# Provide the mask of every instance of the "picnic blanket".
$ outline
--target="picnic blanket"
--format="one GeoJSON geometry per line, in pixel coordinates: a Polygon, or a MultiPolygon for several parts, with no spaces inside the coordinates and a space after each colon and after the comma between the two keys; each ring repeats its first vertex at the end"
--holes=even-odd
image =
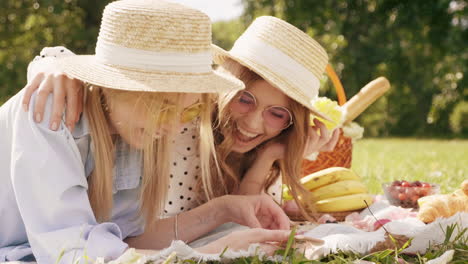
{"type": "MultiPolygon", "coordinates": [[[[355,227],[349,223],[328,224],[314,225],[309,230],[307,225],[300,227],[305,231],[304,235],[325,240],[324,244],[320,246],[312,246],[306,249],[305,254],[310,259],[317,259],[338,251],[352,251],[362,255],[376,251],[395,247],[389,238],[389,233],[402,245],[411,237],[411,244],[402,252],[412,254],[417,253],[424,254],[429,246],[443,243],[445,238],[445,232],[448,226],[457,225],[451,238],[455,238],[464,228],[468,228],[468,213],[460,212],[449,218],[440,218],[430,224],[426,224],[414,217],[408,217],[394,220],[385,224],[384,228],[380,228],[374,231],[366,231],[355,227]]],[[[239,252],[226,251],[220,259],[219,254],[210,255],[197,253],[193,248],[202,246],[234,231],[245,229],[246,227],[230,223],[221,227],[204,237],[190,244],[192,248],[180,241],[176,241],[168,248],[151,257],[152,260],[162,260],[174,254],[183,259],[190,258],[206,260],[217,260],[235,258],[242,256],[251,256],[258,254],[257,245],[251,245],[248,250],[239,252]]],[[[375,218],[389,217],[402,208],[390,205],[384,201],[374,204],[359,214],[364,221],[369,221],[370,217],[375,218]]],[[[441,256],[440,262],[435,261],[431,263],[447,263],[453,255],[453,251],[441,256]]]]}
{"type": "MultiPolygon", "coordinates": [[[[351,251],[361,254],[367,254],[371,252],[388,248],[394,249],[394,245],[389,244],[388,233],[405,243],[408,238],[412,238],[411,244],[402,252],[424,254],[429,246],[443,243],[445,236],[445,232],[448,226],[456,224],[452,238],[458,235],[464,228],[468,228],[468,213],[460,212],[449,218],[440,218],[430,224],[425,224],[414,217],[410,217],[399,219],[386,223],[383,228],[372,231],[367,231],[357,228],[349,223],[310,225],[301,226],[305,236],[323,239],[325,243],[319,246],[313,246],[306,248],[305,253],[309,259],[317,259],[339,250],[344,251],[351,251]]],[[[228,222],[200,239],[188,244],[181,241],[175,241],[167,248],[152,256],[143,257],[137,254],[131,249],[118,259],[109,263],[113,264],[134,263],[144,263],[150,259],[160,264],[169,258],[204,260],[225,260],[256,255],[262,256],[262,252],[258,250],[258,244],[252,244],[246,251],[232,251],[228,249],[222,254],[202,254],[193,249],[211,242],[234,231],[246,229],[247,227],[228,222]]],[[[359,215],[363,221],[369,221],[370,210],[377,219],[383,216],[389,217],[396,209],[387,204],[379,202],[362,211],[359,215]]],[[[453,255],[453,251],[448,252],[432,263],[448,263],[453,255]]],[[[10,264],[23,264],[20,262],[6,262],[10,264]]]]}

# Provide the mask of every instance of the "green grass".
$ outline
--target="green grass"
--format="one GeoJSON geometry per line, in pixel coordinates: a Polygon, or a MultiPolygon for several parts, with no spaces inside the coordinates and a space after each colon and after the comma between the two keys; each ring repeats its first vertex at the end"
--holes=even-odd
{"type": "Polygon", "coordinates": [[[460,184],[464,179],[468,179],[468,140],[434,140],[400,139],[395,138],[393,139],[364,139],[357,141],[353,148],[353,154],[352,169],[362,177],[364,182],[368,186],[370,193],[383,193],[381,186],[382,183],[396,180],[405,180],[412,181],[416,180],[439,184],[441,187],[441,193],[448,193],[460,188],[460,184]]]}

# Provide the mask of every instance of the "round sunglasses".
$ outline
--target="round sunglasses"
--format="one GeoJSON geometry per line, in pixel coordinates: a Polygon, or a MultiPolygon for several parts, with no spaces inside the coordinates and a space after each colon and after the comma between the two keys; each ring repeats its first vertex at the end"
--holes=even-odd
{"type": "MultiPolygon", "coordinates": [[[[293,119],[290,110],[285,107],[281,106],[267,106],[262,112],[262,114],[264,121],[269,127],[280,130],[285,129],[293,124],[293,119]]],[[[241,114],[245,114],[256,110],[257,106],[257,101],[255,96],[251,93],[247,91],[243,90],[238,93],[234,99],[230,106],[231,111],[237,112],[241,114]]]]}

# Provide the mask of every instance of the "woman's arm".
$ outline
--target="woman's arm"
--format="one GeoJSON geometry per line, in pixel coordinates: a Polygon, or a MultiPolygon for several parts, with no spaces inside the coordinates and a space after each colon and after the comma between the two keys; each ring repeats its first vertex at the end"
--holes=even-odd
{"type": "Polygon", "coordinates": [[[161,249],[170,245],[173,240],[181,240],[186,242],[190,242],[198,238],[224,223],[233,222],[254,228],[277,229],[289,230],[289,219],[284,213],[281,208],[266,195],[242,196],[227,195],[212,200],[192,210],[182,213],[177,216],[177,222],[175,217],[159,220],[152,224],[146,226],[145,231],[142,235],[126,239],[129,246],[141,249],[161,249]]]}
{"type": "Polygon", "coordinates": [[[262,150],[259,153],[251,166],[244,175],[242,179],[238,189],[236,190],[236,194],[246,195],[250,195],[263,193],[265,186],[266,180],[271,171],[274,162],[279,159],[283,157],[284,147],[281,143],[274,143],[267,146],[262,150]]]}
{"type": "MultiPolygon", "coordinates": [[[[32,113],[22,111],[19,103],[21,98],[17,96],[10,106],[15,105],[13,126],[11,128],[14,133],[11,144],[11,166],[10,171],[5,173],[11,173],[11,185],[14,191],[17,206],[28,235],[28,239],[38,263],[55,263],[61,255],[61,263],[71,263],[73,259],[81,258],[85,255],[91,258],[102,257],[108,260],[118,257],[127,248],[127,244],[123,242],[120,228],[115,223],[97,223],[90,205],[87,192],[87,182],[79,152],[72,136],[66,128],[63,122],[59,124],[57,131],[50,131],[47,124],[50,118],[52,97],[47,102],[43,121],[39,123],[34,122],[32,113]]],[[[32,101],[34,105],[35,96],[32,101]]]]}
{"type": "Polygon", "coordinates": [[[146,225],[144,234],[134,237],[130,237],[125,240],[129,245],[131,247],[142,249],[161,249],[170,245],[173,240],[181,240],[186,242],[190,242],[214,229],[218,226],[226,222],[228,217],[226,213],[221,210],[221,205],[217,199],[215,199],[189,211],[181,213],[175,217],[157,220],[154,224],[146,225]]]}

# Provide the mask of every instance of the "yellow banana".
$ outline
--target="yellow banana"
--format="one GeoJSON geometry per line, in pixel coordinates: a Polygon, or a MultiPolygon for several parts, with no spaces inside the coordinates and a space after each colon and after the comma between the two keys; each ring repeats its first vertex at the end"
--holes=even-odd
{"type": "Polygon", "coordinates": [[[349,169],[341,167],[332,167],[308,175],[304,177],[300,180],[304,187],[308,190],[313,190],[326,185],[340,181],[349,180],[359,180],[360,178],[356,173],[349,169]]]}
{"type": "Polygon", "coordinates": [[[356,194],[348,195],[337,197],[321,200],[315,203],[318,212],[335,212],[350,211],[355,210],[362,209],[366,207],[365,200],[368,205],[372,204],[373,198],[370,194],[365,193],[356,194]]]}
{"type": "Polygon", "coordinates": [[[346,180],[342,181],[323,186],[312,191],[311,190],[313,197],[316,201],[320,200],[341,196],[360,193],[367,193],[367,188],[362,182],[354,180],[346,180]]]}

